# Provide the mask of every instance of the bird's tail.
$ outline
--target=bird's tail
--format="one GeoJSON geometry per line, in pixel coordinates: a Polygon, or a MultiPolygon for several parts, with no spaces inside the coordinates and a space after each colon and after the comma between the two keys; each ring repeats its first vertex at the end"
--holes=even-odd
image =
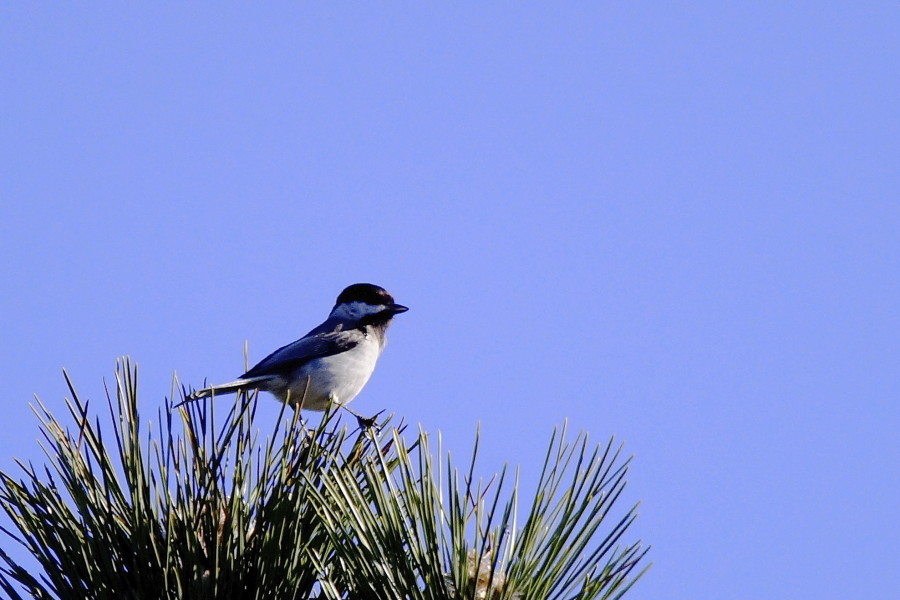
{"type": "Polygon", "coordinates": [[[261,383],[269,379],[269,375],[235,380],[230,382],[204,388],[193,392],[184,398],[186,399],[172,408],[176,408],[186,403],[205,398],[234,393],[242,390],[257,389],[261,387],[261,383]]]}

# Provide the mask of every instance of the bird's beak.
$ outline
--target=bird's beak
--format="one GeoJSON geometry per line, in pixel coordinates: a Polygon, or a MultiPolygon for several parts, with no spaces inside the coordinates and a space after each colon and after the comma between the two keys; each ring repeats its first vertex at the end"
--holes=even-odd
{"type": "Polygon", "coordinates": [[[408,310],[408,307],[401,305],[397,304],[393,304],[388,307],[391,312],[396,315],[397,314],[405,312],[408,310]]]}

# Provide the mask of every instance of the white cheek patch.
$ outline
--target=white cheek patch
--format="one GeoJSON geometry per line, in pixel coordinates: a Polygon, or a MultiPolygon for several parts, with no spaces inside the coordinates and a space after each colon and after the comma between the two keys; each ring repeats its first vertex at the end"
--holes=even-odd
{"type": "Polygon", "coordinates": [[[335,307],[330,316],[351,320],[358,320],[364,316],[381,312],[387,309],[387,305],[373,305],[358,301],[343,303],[335,307]]]}

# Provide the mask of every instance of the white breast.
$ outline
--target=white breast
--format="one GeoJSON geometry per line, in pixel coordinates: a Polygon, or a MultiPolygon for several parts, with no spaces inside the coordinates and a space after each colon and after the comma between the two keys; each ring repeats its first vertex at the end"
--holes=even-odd
{"type": "Polygon", "coordinates": [[[370,335],[354,348],[345,352],[311,361],[298,369],[290,390],[290,402],[298,405],[306,392],[302,407],[314,410],[325,410],[330,404],[345,405],[356,397],[370,378],[381,351],[379,344],[370,335]]]}

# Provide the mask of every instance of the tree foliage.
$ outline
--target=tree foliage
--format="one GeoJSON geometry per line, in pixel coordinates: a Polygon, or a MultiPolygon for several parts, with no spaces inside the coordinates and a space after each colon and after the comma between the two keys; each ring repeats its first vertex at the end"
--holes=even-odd
{"type": "Polygon", "coordinates": [[[640,575],[637,568],[646,553],[639,542],[621,543],[636,515],[633,507],[614,517],[612,507],[622,492],[629,464],[613,441],[594,447],[583,433],[568,441],[564,425],[552,433],[534,499],[522,504],[516,474],[504,468],[486,483],[476,476],[477,437],[471,459],[460,469],[440,447],[433,453],[430,436],[422,430],[410,438],[404,426],[392,426],[389,418],[370,428],[350,430],[336,414],[327,414],[316,430],[308,429],[291,409],[283,409],[271,433],[261,440],[256,415],[256,394],[240,394],[224,415],[217,414],[215,401],[158,410],[159,433],[138,414],[137,368],[124,358],[117,370],[114,391],[107,390],[108,425],[93,413],[66,376],[72,396],[66,403],[73,426],[65,426],[39,401],[37,408],[48,464],[20,463],[24,475],[0,474],[0,503],[12,521],[6,540],[19,545],[38,562],[40,573],[29,573],[6,551],[0,550],[0,587],[11,599],[195,598],[449,600],[573,600],[621,597],[640,575]]]}

